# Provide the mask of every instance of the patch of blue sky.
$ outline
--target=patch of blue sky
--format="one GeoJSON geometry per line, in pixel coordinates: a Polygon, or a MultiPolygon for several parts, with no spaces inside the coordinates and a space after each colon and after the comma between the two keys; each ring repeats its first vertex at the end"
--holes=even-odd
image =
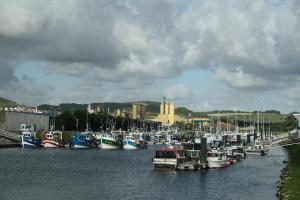
{"type": "Polygon", "coordinates": [[[78,79],[74,77],[64,76],[65,75],[54,74],[49,71],[46,71],[45,63],[41,62],[26,62],[16,69],[15,74],[19,79],[22,79],[23,77],[27,77],[35,81],[35,82],[39,84],[40,83],[46,85],[51,86],[56,89],[59,89],[58,93],[59,92],[60,92],[67,89],[72,87],[74,84],[78,83],[78,79]]]}
{"type": "Polygon", "coordinates": [[[162,88],[167,87],[173,85],[182,84],[186,85],[189,89],[198,91],[210,89],[214,84],[215,86],[214,74],[212,71],[200,69],[192,69],[194,70],[190,70],[186,71],[179,75],[174,78],[170,78],[164,79],[159,82],[159,86],[162,88]]]}

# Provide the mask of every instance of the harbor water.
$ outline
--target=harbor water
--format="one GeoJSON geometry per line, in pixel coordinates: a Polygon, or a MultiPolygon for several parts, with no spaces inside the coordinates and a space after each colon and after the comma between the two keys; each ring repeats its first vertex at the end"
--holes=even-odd
{"type": "Polygon", "coordinates": [[[287,159],[286,152],[280,147],[272,150],[265,156],[249,156],[244,160],[224,169],[197,171],[184,171],[170,172],[154,171],[151,160],[154,150],[160,148],[160,145],[151,145],[148,149],[131,151],[119,150],[108,150],[92,149],[88,150],[54,149],[43,148],[39,149],[22,149],[18,148],[0,149],[0,200],[35,200],[70,199],[74,200],[109,199],[122,199],[126,200],[139,199],[194,199],[229,200],[252,199],[269,200],[276,199],[276,183],[279,179],[280,171],[283,167],[283,160],[287,159]]]}

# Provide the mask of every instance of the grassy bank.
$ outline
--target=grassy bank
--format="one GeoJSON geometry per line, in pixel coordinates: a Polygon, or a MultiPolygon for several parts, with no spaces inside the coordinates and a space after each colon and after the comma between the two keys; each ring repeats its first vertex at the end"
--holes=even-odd
{"type": "Polygon", "coordinates": [[[279,199],[290,200],[299,200],[300,198],[300,145],[294,145],[286,147],[289,153],[289,160],[287,166],[283,170],[281,177],[281,187],[280,185],[278,196],[279,194],[279,199]]]}

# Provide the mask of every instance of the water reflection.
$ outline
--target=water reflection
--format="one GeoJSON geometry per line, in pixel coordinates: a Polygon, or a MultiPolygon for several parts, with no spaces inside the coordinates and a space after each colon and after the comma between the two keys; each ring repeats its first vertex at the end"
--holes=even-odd
{"type": "Polygon", "coordinates": [[[177,172],[159,171],[153,171],[151,160],[154,150],[160,147],[154,145],[145,150],[137,151],[107,151],[96,149],[87,150],[51,149],[0,149],[0,156],[0,199],[26,200],[45,199],[210,199],[214,200],[221,199],[275,199],[276,188],[273,186],[278,179],[283,166],[282,162],[286,157],[286,152],[280,148],[273,149],[265,156],[249,156],[244,160],[228,168],[204,171],[181,171],[177,172]]]}

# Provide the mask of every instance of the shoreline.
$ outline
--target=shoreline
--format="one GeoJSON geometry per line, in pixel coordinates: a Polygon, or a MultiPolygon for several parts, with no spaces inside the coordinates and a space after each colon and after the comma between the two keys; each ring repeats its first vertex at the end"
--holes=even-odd
{"type": "Polygon", "coordinates": [[[300,181],[300,144],[289,146],[284,148],[287,149],[288,153],[288,161],[284,161],[285,165],[285,166],[281,171],[280,179],[278,182],[278,189],[276,195],[280,200],[293,200],[300,199],[300,193],[299,189],[300,181]]]}

